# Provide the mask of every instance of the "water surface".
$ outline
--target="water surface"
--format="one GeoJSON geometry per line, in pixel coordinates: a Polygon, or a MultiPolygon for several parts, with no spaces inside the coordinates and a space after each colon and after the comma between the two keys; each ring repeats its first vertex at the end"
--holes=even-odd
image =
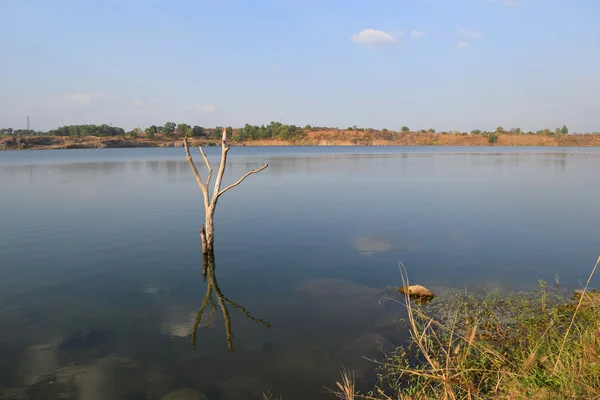
{"type": "MultiPolygon", "coordinates": [[[[183,389],[195,390],[211,399],[258,398],[267,390],[286,399],[327,398],[323,386],[333,387],[342,365],[355,369],[358,381],[368,387],[374,377],[373,368],[360,357],[378,355],[378,342],[388,347],[401,342],[403,334],[393,322],[402,315],[401,305],[382,299],[390,285],[401,285],[397,262],[405,264],[411,280],[440,292],[452,289],[533,289],[540,277],[553,283],[557,272],[563,286],[576,287],[586,279],[599,253],[600,150],[587,148],[447,147],[231,148],[225,184],[268,161],[271,167],[221,197],[216,214],[216,275],[223,294],[255,316],[271,323],[271,330],[246,318],[242,310],[230,308],[235,353],[228,350],[222,314],[216,311],[211,327],[199,329],[196,350],[190,345],[193,325],[205,293],[199,237],[203,214],[203,199],[181,149],[108,149],[0,152],[0,398],[162,399],[168,393],[183,389]]],[[[208,156],[217,163],[219,149],[207,148],[208,156]]]]}

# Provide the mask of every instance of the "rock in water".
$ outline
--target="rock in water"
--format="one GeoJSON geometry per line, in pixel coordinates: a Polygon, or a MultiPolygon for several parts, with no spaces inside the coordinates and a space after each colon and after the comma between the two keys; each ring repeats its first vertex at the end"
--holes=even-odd
{"type": "Polygon", "coordinates": [[[423,286],[419,285],[412,285],[408,286],[398,287],[398,291],[406,295],[417,297],[433,298],[435,296],[434,295],[430,290],[423,286]]]}

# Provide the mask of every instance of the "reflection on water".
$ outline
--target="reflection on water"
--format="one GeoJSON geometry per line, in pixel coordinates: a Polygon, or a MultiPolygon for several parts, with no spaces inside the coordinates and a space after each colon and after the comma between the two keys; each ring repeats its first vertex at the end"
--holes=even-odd
{"type": "Polygon", "coordinates": [[[355,238],[352,242],[355,248],[358,253],[367,255],[372,254],[381,253],[390,250],[391,244],[389,240],[385,238],[368,236],[355,238]]]}
{"type": "Polygon", "coordinates": [[[228,306],[231,306],[245,314],[247,318],[268,328],[272,328],[269,323],[261,319],[253,317],[246,309],[239,304],[232,301],[224,295],[217,282],[215,269],[215,260],[214,251],[211,252],[203,254],[203,261],[202,276],[206,285],[206,291],[194,323],[192,333],[192,345],[195,350],[198,330],[206,307],[210,304],[211,308],[204,324],[205,329],[210,326],[217,308],[213,296],[213,292],[216,298],[217,303],[223,315],[228,348],[233,352],[234,351],[231,321],[228,306]]]}

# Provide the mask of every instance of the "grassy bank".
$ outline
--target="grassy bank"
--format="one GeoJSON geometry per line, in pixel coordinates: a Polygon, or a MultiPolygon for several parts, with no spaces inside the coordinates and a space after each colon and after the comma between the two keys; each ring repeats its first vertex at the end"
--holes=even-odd
{"type": "MultiPolygon", "coordinates": [[[[274,139],[233,141],[231,145],[238,146],[395,146],[546,146],[552,147],[559,146],[600,146],[600,135],[596,134],[547,136],[531,134],[497,134],[494,143],[490,143],[489,136],[448,133],[411,132],[388,134],[359,131],[330,130],[328,131],[311,131],[293,140],[274,139]]],[[[79,137],[43,136],[0,136],[0,150],[49,149],[104,148],[159,147],[179,147],[183,145],[181,137],[167,136],[158,134],[151,138],[142,135],[137,137],[127,135],[121,136],[98,137],[94,136],[79,137]]],[[[199,138],[191,138],[192,145],[214,146],[219,144],[219,139],[199,138]]]]}
{"type": "Polygon", "coordinates": [[[504,295],[497,292],[477,295],[465,293],[443,296],[421,307],[406,299],[408,318],[406,322],[411,334],[408,344],[388,354],[383,361],[377,361],[379,381],[370,393],[356,393],[351,373],[345,372],[336,393],[340,399],[415,399],[600,399],[600,294],[587,291],[573,299],[558,294],[541,281],[536,292],[504,295]]]}

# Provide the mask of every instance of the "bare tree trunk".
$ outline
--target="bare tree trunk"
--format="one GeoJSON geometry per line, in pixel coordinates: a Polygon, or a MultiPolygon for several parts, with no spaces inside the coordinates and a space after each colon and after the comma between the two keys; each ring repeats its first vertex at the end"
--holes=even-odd
{"type": "Polygon", "coordinates": [[[229,147],[227,141],[226,129],[224,128],[222,137],[221,146],[222,151],[220,164],[212,195],[209,194],[209,187],[212,175],[212,168],[206,155],[202,147],[198,147],[208,169],[208,176],[205,184],[198,171],[190,153],[187,139],[184,135],[184,145],[187,159],[198,183],[203,194],[205,210],[205,224],[201,226],[200,234],[202,242],[202,247],[203,255],[212,252],[214,248],[214,227],[213,220],[217,202],[219,197],[228,190],[242,183],[249,175],[257,173],[267,168],[269,164],[266,164],[259,168],[248,172],[236,182],[222,189],[221,188],[222,179],[226,168],[227,154],[229,147]]]}

